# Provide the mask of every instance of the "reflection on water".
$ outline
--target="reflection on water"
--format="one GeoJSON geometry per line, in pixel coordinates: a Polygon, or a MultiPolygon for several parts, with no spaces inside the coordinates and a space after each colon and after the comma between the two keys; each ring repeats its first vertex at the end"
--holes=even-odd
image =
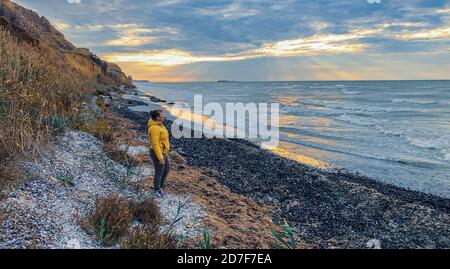
{"type": "Polygon", "coordinates": [[[297,106],[298,104],[298,102],[301,97],[299,96],[277,96],[276,99],[280,104],[284,105],[297,106]]]}
{"type": "Polygon", "coordinates": [[[279,121],[279,125],[278,127],[284,126],[288,126],[292,125],[299,124],[300,119],[301,118],[296,116],[290,115],[280,115],[279,121]]]}
{"type": "Polygon", "coordinates": [[[325,169],[330,167],[330,165],[323,161],[310,157],[300,154],[297,152],[298,148],[299,147],[288,142],[280,141],[278,147],[265,148],[276,154],[293,160],[306,165],[322,169],[325,169]]]}
{"type": "Polygon", "coordinates": [[[309,136],[300,134],[296,134],[287,132],[282,132],[279,134],[284,135],[288,138],[298,141],[302,141],[311,143],[315,144],[319,144],[332,146],[336,145],[336,141],[334,140],[317,137],[313,136],[309,136]]]}

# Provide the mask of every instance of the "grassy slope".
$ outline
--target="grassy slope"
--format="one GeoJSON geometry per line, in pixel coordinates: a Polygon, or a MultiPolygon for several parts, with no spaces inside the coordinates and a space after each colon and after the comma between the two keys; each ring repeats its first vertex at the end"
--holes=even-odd
{"type": "Polygon", "coordinates": [[[20,42],[8,32],[1,30],[0,35],[0,164],[0,188],[14,181],[19,175],[15,165],[16,161],[22,158],[35,155],[41,146],[50,140],[54,134],[72,123],[76,117],[79,102],[83,95],[89,92],[87,82],[84,75],[77,71],[69,68],[56,57],[52,58],[50,53],[34,47],[24,42],[20,42]]]}

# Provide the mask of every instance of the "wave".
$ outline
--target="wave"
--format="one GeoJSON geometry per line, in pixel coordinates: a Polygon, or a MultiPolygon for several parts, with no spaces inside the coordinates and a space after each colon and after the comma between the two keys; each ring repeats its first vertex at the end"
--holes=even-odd
{"type": "MultiPolygon", "coordinates": [[[[280,108],[284,113],[289,114],[296,116],[307,116],[328,117],[333,117],[341,115],[346,113],[346,111],[333,109],[334,110],[318,109],[306,109],[295,107],[285,105],[280,107],[280,108]]],[[[367,115],[369,114],[359,113],[362,115],[367,115]]]]}
{"type": "Polygon", "coordinates": [[[376,126],[374,120],[366,118],[356,116],[352,115],[345,114],[337,117],[335,119],[340,121],[350,123],[355,125],[364,126],[376,126]]]}
{"type": "Polygon", "coordinates": [[[441,102],[437,101],[426,100],[408,99],[398,98],[394,98],[393,100],[392,98],[392,103],[403,103],[420,104],[438,104],[441,102]]]}
{"type": "Polygon", "coordinates": [[[412,138],[407,136],[407,140],[409,144],[415,146],[419,148],[426,149],[430,149],[437,150],[441,148],[441,143],[436,140],[425,139],[417,138],[412,138]]]}
{"type": "Polygon", "coordinates": [[[357,91],[353,91],[346,89],[342,89],[341,92],[346,95],[354,95],[361,94],[361,92],[357,91]]]}
{"type": "Polygon", "coordinates": [[[379,133],[381,133],[388,136],[393,136],[398,137],[404,135],[405,133],[400,130],[389,130],[381,126],[379,126],[377,125],[376,127],[379,133]]]}
{"type": "MultiPolygon", "coordinates": [[[[374,106],[368,106],[356,105],[349,103],[340,103],[327,101],[323,101],[309,100],[310,101],[299,100],[299,104],[300,103],[304,105],[309,105],[328,108],[343,109],[357,112],[374,113],[392,112],[403,111],[401,110],[384,107],[385,108],[374,106]]],[[[410,110],[406,110],[404,111],[408,111],[410,110]]]]}
{"type": "MultiPolygon", "coordinates": [[[[438,160],[450,161],[450,151],[445,141],[441,139],[432,137],[428,138],[419,138],[411,137],[406,133],[404,129],[391,129],[384,127],[380,121],[368,118],[360,117],[352,115],[345,114],[334,118],[337,120],[349,123],[355,125],[366,127],[375,127],[378,132],[384,135],[395,137],[401,137],[407,143],[411,146],[424,150],[431,150],[436,152],[434,155],[438,160]]],[[[392,160],[399,162],[404,162],[404,160],[392,160]]],[[[418,166],[417,164],[414,166],[418,166]]]]}
{"type": "Polygon", "coordinates": [[[441,154],[443,155],[443,159],[446,161],[450,161],[450,151],[446,150],[441,150],[441,154]]]}
{"type": "Polygon", "coordinates": [[[428,160],[421,159],[417,159],[385,156],[378,156],[370,154],[361,153],[348,151],[339,149],[335,147],[327,147],[323,145],[314,144],[295,139],[291,139],[286,141],[288,142],[300,145],[330,152],[349,155],[364,158],[380,161],[399,163],[400,164],[417,167],[424,168],[432,168],[440,164],[439,162],[428,160]]]}
{"type": "Polygon", "coordinates": [[[418,148],[430,150],[437,151],[440,156],[437,157],[441,160],[447,161],[450,161],[450,149],[448,148],[448,144],[446,145],[444,141],[430,137],[429,139],[417,138],[412,138],[406,135],[406,139],[409,144],[418,148]]]}

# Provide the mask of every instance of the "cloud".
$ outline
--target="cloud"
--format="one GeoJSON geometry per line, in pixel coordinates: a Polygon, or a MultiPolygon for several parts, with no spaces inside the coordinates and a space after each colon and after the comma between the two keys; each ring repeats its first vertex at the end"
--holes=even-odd
{"type": "Polygon", "coordinates": [[[441,39],[445,39],[450,37],[450,27],[447,27],[443,28],[438,28],[422,31],[403,34],[398,36],[400,39],[409,40],[420,40],[441,39]]]}
{"type": "Polygon", "coordinates": [[[351,53],[357,53],[362,51],[369,46],[361,43],[350,43],[365,37],[379,33],[382,30],[358,30],[348,34],[334,35],[315,35],[311,37],[265,43],[258,48],[241,52],[240,53],[210,56],[193,55],[189,52],[175,49],[171,50],[159,50],[147,51],[139,53],[115,53],[102,55],[108,60],[114,62],[138,62],[150,65],[161,65],[165,66],[190,64],[200,62],[213,62],[236,61],[256,58],[271,57],[283,57],[305,55],[334,54],[351,53]]]}
{"type": "Polygon", "coordinates": [[[70,30],[71,25],[67,23],[60,20],[52,20],[51,23],[57,30],[62,31],[60,32],[67,31],[69,28],[70,30]]]}
{"type": "Polygon", "coordinates": [[[375,37],[402,40],[425,39],[442,39],[450,37],[450,28],[439,28],[421,31],[414,29],[428,27],[428,23],[416,22],[391,22],[378,25],[374,25],[371,29],[356,29],[344,34],[321,34],[313,35],[308,37],[263,43],[256,48],[242,51],[237,53],[213,55],[198,55],[188,51],[176,49],[164,50],[150,50],[137,53],[112,53],[102,55],[109,61],[122,63],[127,62],[134,62],[146,65],[161,66],[170,66],[183,65],[204,62],[223,62],[247,60],[248,59],[281,57],[304,56],[331,55],[336,54],[361,53],[372,46],[365,39],[375,37]]]}
{"type": "Polygon", "coordinates": [[[436,13],[441,14],[450,14],[450,8],[446,8],[448,9],[438,9],[436,12],[436,13]]]}
{"type": "Polygon", "coordinates": [[[235,2],[223,7],[203,8],[198,8],[197,11],[198,15],[205,16],[210,16],[215,17],[221,19],[230,20],[234,20],[254,16],[259,14],[260,12],[258,9],[246,7],[240,2],[235,2]]]}
{"type": "Polygon", "coordinates": [[[58,20],[52,20],[52,24],[60,31],[75,34],[84,34],[88,33],[91,34],[95,32],[105,31],[111,33],[114,37],[105,41],[100,44],[96,44],[93,46],[112,46],[135,47],[154,43],[159,38],[154,35],[175,35],[179,32],[177,30],[169,27],[153,28],[144,27],[144,26],[136,24],[93,24],[71,25],[65,22],[58,20]]]}
{"type": "Polygon", "coordinates": [[[147,44],[153,43],[156,39],[156,37],[148,35],[156,31],[153,29],[143,27],[133,24],[127,24],[125,25],[116,25],[112,27],[110,25],[109,28],[114,29],[117,33],[117,38],[115,39],[106,41],[104,44],[110,46],[130,46],[132,47],[137,46],[141,46],[147,44]]]}
{"type": "MultiPolygon", "coordinates": [[[[256,64],[279,62],[281,66],[292,59],[319,61],[325,57],[333,59],[326,63],[309,62],[310,64],[324,66],[336,66],[339,59],[353,59],[378,55],[381,59],[378,64],[391,62],[390,58],[393,54],[412,60],[416,55],[438,51],[448,53],[450,18],[449,0],[413,0],[409,1],[341,0],[300,1],[296,0],[222,0],[218,1],[198,0],[194,1],[182,0],[151,1],[129,0],[102,0],[76,1],[70,6],[67,1],[55,0],[42,1],[32,0],[15,0],[20,3],[46,17],[76,45],[91,48],[95,54],[107,56],[109,60],[118,62],[134,72],[133,65],[153,71],[157,70],[162,77],[162,70],[170,67],[169,71],[186,72],[193,67],[206,66],[210,75],[215,67],[226,73],[226,68],[237,68],[245,64],[247,72],[265,71],[256,64]]],[[[293,78],[299,73],[295,68],[301,64],[294,62],[292,74],[293,78]]],[[[276,79],[276,74],[269,77],[276,79]]],[[[276,67],[266,67],[271,70],[276,67]]],[[[217,71],[217,77],[222,75],[217,71]]]]}
{"type": "Polygon", "coordinates": [[[70,4],[81,4],[81,0],[68,0],[66,1],[70,4]]]}

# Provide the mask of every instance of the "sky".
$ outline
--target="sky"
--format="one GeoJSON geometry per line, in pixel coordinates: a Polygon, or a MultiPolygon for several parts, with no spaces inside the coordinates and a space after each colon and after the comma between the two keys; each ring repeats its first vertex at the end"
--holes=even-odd
{"type": "Polygon", "coordinates": [[[251,81],[286,80],[363,80],[422,79],[450,79],[450,0],[243,0],[168,0],[162,1],[136,0],[17,0],[15,2],[33,10],[46,17],[76,46],[87,48],[107,61],[116,63],[135,79],[144,79],[156,82],[236,80],[251,81]]]}

